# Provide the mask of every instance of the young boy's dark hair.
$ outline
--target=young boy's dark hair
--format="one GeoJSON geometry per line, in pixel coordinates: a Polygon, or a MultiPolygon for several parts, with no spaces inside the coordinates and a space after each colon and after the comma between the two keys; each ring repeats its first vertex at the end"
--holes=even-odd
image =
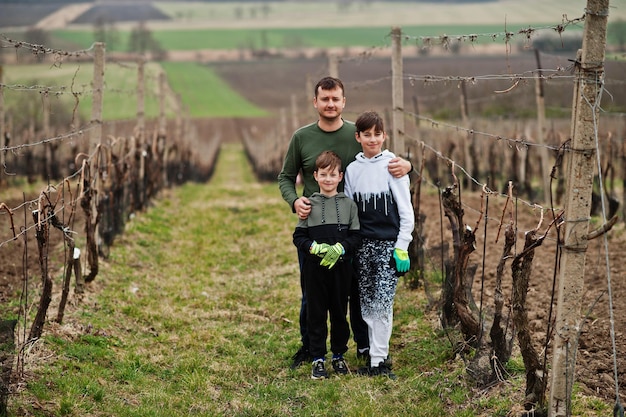
{"type": "Polygon", "coordinates": [[[360,115],[357,119],[355,123],[356,129],[357,134],[363,131],[366,131],[374,127],[376,132],[384,132],[384,121],[382,117],[378,113],[374,111],[366,111],[360,115]]]}
{"type": "Polygon", "coordinates": [[[339,172],[343,172],[342,169],[341,159],[335,152],[331,151],[324,151],[316,158],[316,167],[315,171],[322,169],[329,168],[331,171],[337,168],[339,172]]]}

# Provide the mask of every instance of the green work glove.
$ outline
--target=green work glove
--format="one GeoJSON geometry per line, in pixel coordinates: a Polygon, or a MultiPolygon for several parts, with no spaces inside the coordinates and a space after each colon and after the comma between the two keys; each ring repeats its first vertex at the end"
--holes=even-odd
{"type": "Polygon", "coordinates": [[[410,267],[410,260],[407,251],[395,247],[393,254],[396,266],[396,270],[401,273],[404,273],[408,271],[410,267]]]}
{"type": "Polygon", "coordinates": [[[310,247],[309,251],[311,254],[319,256],[321,258],[323,258],[328,250],[330,246],[329,244],[325,243],[320,244],[315,241],[314,240],[310,247]]]}
{"type": "Polygon", "coordinates": [[[332,269],[341,256],[346,252],[340,242],[328,247],[326,254],[320,263],[321,266],[326,266],[330,269],[332,269]]]}

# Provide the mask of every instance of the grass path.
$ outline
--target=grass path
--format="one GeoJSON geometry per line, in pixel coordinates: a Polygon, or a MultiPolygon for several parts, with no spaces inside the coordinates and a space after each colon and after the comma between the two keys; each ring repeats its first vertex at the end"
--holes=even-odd
{"type": "MultiPolygon", "coordinates": [[[[310,380],[308,365],[291,372],[288,359],[300,343],[297,321],[300,292],[297,275],[296,252],[290,240],[295,220],[280,196],[276,183],[257,183],[239,144],[224,144],[213,179],[208,184],[190,184],[168,191],[153,207],[137,216],[118,240],[85,298],[70,309],[62,326],[49,325],[45,337],[29,352],[27,386],[11,399],[9,407],[16,415],[117,416],[438,416],[507,415],[517,401],[508,396],[486,397],[472,393],[467,387],[461,361],[448,361],[451,349],[445,336],[436,332],[424,311],[423,292],[399,287],[391,349],[398,381],[352,375],[321,381],[310,380]]],[[[348,361],[355,369],[354,346],[351,341],[348,361]]],[[[523,394],[519,381],[504,386],[523,394]]]]}

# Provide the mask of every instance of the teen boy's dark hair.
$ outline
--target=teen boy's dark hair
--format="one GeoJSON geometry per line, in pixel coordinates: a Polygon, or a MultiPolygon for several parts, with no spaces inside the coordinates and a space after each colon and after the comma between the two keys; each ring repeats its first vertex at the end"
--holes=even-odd
{"type": "Polygon", "coordinates": [[[375,132],[384,132],[384,123],[383,119],[377,112],[373,111],[367,111],[359,115],[355,123],[357,133],[368,130],[375,126],[375,132]]]}
{"type": "Polygon", "coordinates": [[[332,171],[337,167],[339,172],[342,172],[341,158],[333,151],[324,151],[316,158],[316,167],[315,171],[318,171],[320,169],[324,169],[328,168],[332,171]]]}
{"type": "Polygon", "coordinates": [[[320,88],[323,90],[332,90],[338,87],[342,90],[342,94],[345,92],[343,84],[341,80],[337,78],[331,77],[325,77],[318,81],[315,87],[314,93],[315,97],[318,97],[318,89],[320,88]]]}

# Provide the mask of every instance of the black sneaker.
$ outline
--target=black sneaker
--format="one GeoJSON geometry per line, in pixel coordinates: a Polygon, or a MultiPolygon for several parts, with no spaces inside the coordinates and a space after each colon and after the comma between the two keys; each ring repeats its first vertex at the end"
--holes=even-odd
{"type": "Polygon", "coordinates": [[[334,370],[337,374],[346,375],[348,372],[348,368],[346,363],[343,357],[338,357],[340,358],[333,358],[332,361],[332,366],[334,370]]]}
{"type": "Polygon", "coordinates": [[[385,376],[389,378],[389,379],[396,380],[397,376],[392,372],[391,367],[384,362],[383,362],[378,365],[379,366],[369,368],[369,376],[385,376]]]}
{"type": "Polygon", "coordinates": [[[328,378],[328,374],[325,368],[325,362],[323,359],[319,359],[315,361],[314,361],[312,365],[312,369],[311,378],[315,380],[328,378]]]}
{"type": "Polygon", "coordinates": [[[293,370],[297,368],[304,363],[308,363],[311,359],[310,354],[308,349],[303,346],[293,355],[292,360],[292,364],[290,368],[293,370]]]}

